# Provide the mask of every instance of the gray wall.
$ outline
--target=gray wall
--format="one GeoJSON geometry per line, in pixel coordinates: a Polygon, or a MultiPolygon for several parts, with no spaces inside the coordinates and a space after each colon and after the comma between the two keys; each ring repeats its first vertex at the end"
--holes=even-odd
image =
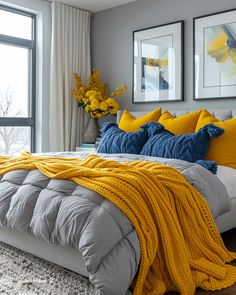
{"type": "Polygon", "coordinates": [[[126,108],[130,110],[150,110],[158,106],[169,109],[195,109],[204,107],[207,108],[236,108],[236,99],[204,101],[193,101],[193,89],[192,82],[193,78],[192,69],[192,51],[193,47],[192,36],[192,18],[194,17],[229,9],[236,8],[236,0],[140,0],[115,8],[111,9],[95,14],[92,20],[92,33],[91,37],[92,47],[92,65],[101,71],[103,79],[113,87],[123,83],[127,84],[129,88],[128,94],[119,100],[121,108],[126,108]],[[185,20],[185,102],[145,104],[132,104],[131,90],[132,86],[132,31],[134,30],[180,20],[185,20]]]}

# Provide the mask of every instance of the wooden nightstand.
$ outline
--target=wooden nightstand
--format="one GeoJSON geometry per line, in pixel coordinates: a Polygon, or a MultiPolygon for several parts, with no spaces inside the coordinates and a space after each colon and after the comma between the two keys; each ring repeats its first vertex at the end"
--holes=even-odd
{"type": "Polygon", "coordinates": [[[77,147],[76,148],[76,152],[85,153],[92,153],[90,154],[96,153],[96,151],[95,144],[82,144],[81,146],[77,147]]]}

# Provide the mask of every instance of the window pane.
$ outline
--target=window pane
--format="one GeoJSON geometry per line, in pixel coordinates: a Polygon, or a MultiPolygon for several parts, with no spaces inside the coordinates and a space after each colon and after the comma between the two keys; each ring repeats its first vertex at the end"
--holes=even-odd
{"type": "Polygon", "coordinates": [[[8,35],[20,38],[28,39],[31,40],[32,38],[32,18],[30,17],[18,14],[3,10],[0,10],[0,34],[8,35]]]}
{"type": "Polygon", "coordinates": [[[29,49],[11,46],[0,44],[0,98],[0,117],[26,117],[30,116],[29,97],[29,49]]]}
{"type": "Polygon", "coordinates": [[[23,151],[30,151],[31,131],[31,127],[27,127],[15,126],[13,127],[0,127],[0,153],[2,154],[13,155],[18,154],[23,151]]]}

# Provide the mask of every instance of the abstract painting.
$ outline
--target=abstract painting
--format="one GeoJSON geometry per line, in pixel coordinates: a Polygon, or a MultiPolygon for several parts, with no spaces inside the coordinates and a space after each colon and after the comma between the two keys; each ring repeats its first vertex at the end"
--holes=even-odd
{"type": "Polygon", "coordinates": [[[224,12],[205,16],[194,19],[194,94],[194,98],[199,99],[226,98],[236,96],[236,12],[234,10],[224,12]]]}
{"type": "Polygon", "coordinates": [[[174,101],[183,100],[183,21],[173,23],[136,31],[133,34],[133,103],[139,102],[142,103],[147,102],[174,101]]]}

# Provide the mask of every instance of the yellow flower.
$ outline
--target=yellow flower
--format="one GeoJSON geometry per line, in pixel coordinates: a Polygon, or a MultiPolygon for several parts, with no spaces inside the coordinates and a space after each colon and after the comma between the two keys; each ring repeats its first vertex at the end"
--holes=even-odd
{"type": "Polygon", "coordinates": [[[91,102],[93,100],[97,100],[96,93],[95,93],[90,96],[89,97],[89,101],[91,102]]]}
{"type": "Polygon", "coordinates": [[[122,91],[123,90],[124,91],[128,90],[128,86],[124,84],[121,86],[122,91]]]}
{"type": "Polygon", "coordinates": [[[83,93],[85,92],[85,87],[83,86],[78,89],[83,93]]]}
{"type": "Polygon", "coordinates": [[[96,94],[96,98],[99,100],[103,100],[102,93],[99,91],[97,91],[96,94]]]}
{"type": "Polygon", "coordinates": [[[83,97],[82,100],[83,103],[87,104],[89,100],[87,97],[83,97]]]}
{"type": "Polygon", "coordinates": [[[90,106],[91,110],[95,110],[95,109],[99,108],[99,101],[97,99],[93,99],[91,102],[90,106]]]}
{"type": "Polygon", "coordinates": [[[105,101],[101,101],[99,105],[99,109],[103,111],[107,110],[108,106],[106,102],[105,101]]]}
{"type": "Polygon", "coordinates": [[[112,114],[116,114],[119,109],[119,105],[116,101],[113,106],[111,108],[110,113],[112,114]]]}
{"type": "Polygon", "coordinates": [[[100,118],[102,117],[102,113],[96,113],[95,117],[99,119],[100,118]]]}
{"type": "Polygon", "coordinates": [[[114,96],[122,96],[124,93],[128,88],[126,85],[123,85],[119,87],[116,87],[114,92],[111,93],[112,98],[114,96]]]}
{"type": "Polygon", "coordinates": [[[123,92],[121,91],[117,91],[115,96],[122,96],[123,94],[123,92]]]}
{"type": "Polygon", "coordinates": [[[89,97],[95,94],[97,92],[93,90],[89,90],[91,91],[87,91],[85,95],[87,96],[85,97],[89,97]]]}
{"type": "Polygon", "coordinates": [[[76,86],[78,89],[81,85],[82,87],[82,84],[80,76],[78,74],[74,73],[74,79],[76,83],[76,86]]]}
{"type": "Polygon", "coordinates": [[[106,101],[106,102],[109,107],[114,105],[116,102],[114,98],[109,97],[106,101]]]}

